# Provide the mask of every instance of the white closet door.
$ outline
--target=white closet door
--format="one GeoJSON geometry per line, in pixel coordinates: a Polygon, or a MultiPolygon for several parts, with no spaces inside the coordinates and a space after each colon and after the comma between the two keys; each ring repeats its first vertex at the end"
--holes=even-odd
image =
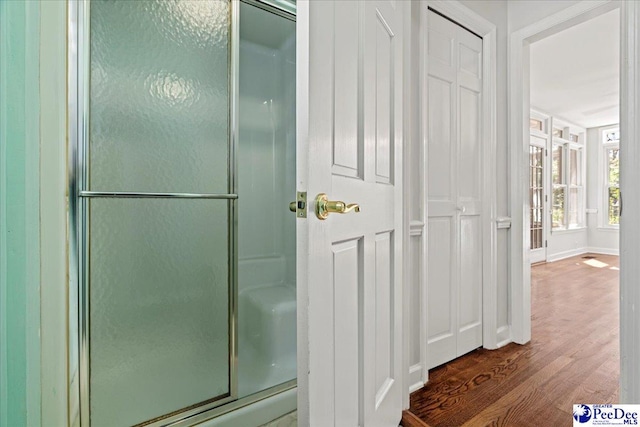
{"type": "Polygon", "coordinates": [[[480,127],[481,89],[482,40],[463,28],[430,11],[428,15],[428,67],[427,84],[428,110],[427,114],[428,144],[428,324],[427,356],[429,368],[445,363],[482,345],[482,221],[481,176],[482,172],[480,127]]]}

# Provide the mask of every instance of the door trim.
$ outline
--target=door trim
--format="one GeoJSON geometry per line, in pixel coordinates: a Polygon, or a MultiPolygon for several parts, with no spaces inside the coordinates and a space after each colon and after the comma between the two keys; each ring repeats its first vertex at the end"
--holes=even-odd
{"type": "MultiPolygon", "coordinates": [[[[300,425],[305,426],[303,420],[310,420],[309,389],[309,318],[309,282],[307,261],[309,252],[309,220],[296,220],[296,293],[297,323],[296,327],[297,335],[297,412],[300,425]]],[[[296,191],[307,191],[309,176],[308,172],[309,152],[309,73],[311,68],[309,51],[310,41],[310,5],[308,1],[297,2],[296,41],[296,191]]]]}
{"type": "MultiPolygon", "coordinates": [[[[483,205],[482,218],[483,258],[482,262],[483,268],[482,288],[483,296],[483,347],[489,349],[497,348],[502,337],[501,328],[498,324],[497,277],[497,214],[496,189],[497,183],[496,168],[497,146],[497,60],[496,55],[497,49],[496,26],[457,1],[437,0],[429,0],[420,4],[420,51],[421,55],[419,76],[420,96],[419,108],[421,112],[427,111],[428,88],[424,84],[427,74],[427,62],[426,45],[428,47],[427,12],[429,8],[440,14],[449,18],[469,30],[482,37],[483,56],[482,63],[483,80],[482,85],[482,137],[482,157],[483,161],[482,180],[482,195],[483,205]]],[[[421,314],[420,337],[422,384],[426,383],[428,379],[427,360],[427,316],[426,309],[428,305],[426,288],[427,242],[427,228],[428,209],[426,197],[422,201],[423,223],[422,261],[425,273],[420,284],[422,310],[421,314]]],[[[420,112],[419,117],[419,144],[422,149],[423,162],[426,162],[426,153],[428,129],[427,121],[420,112]]],[[[426,167],[420,171],[422,182],[427,182],[426,167]]],[[[407,374],[416,367],[406,367],[407,374]]]]}
{"type": "Polygon", "coordinates": [[[640,195],[637,188],[623,186],[625,182],[634,183],[640,181],[640,171],[637,166],[640,161],[639,133],[640,129],[640,92],[638,62],[640,58],[640,37],[637,30],[640,26],[640,6],[635,2],[622,2],[621,13],[621,106],[620,110],[621,126],[621,133],[624,137],[620,144],[625,153],[621,160],[621,191],[624,190],[627,217],[621,218],[620,229],[625,231],[620,233],[621,268],[620,273],[620,296],[621,300],[620,313],[621,348],[620,403],[631,403],[640,402],[640,367],[636,362],[640,357],[640,343],[636,338],[640,333],[640,316],[635,309],[640,303],[640,290],[637,285],[637,278],[640,273],[639,252],[637,243],[640,238],[640,224],[637,219],[640,208],[640,195]]]}

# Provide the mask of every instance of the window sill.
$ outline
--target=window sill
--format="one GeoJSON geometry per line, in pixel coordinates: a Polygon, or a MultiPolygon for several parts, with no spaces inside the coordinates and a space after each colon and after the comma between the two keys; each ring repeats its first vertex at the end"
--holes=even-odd
{"type": "Polygon", "coordinates": [[[619,226],[599,226],[596,228],[598,231],[613,232],[619,232],[620,229],[619,226]]]}
{"type": "Polygon", "coordinates": [[[579,226],[581,227],[564,228],[560,228],[552,229],[552,234],[555,233],[563,233],[578,232],[586,230],[588,228],[585,226],[579,226]]]}

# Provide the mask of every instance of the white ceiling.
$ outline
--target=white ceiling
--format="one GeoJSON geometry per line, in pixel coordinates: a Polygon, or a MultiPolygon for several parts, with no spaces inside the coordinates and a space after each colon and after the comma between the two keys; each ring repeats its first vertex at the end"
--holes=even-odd
{"type": "Polygon", "coordinates": [[[587,128],[619,123],[619,51],[620,15],[617,9],[532,44],[530,51],[531,106],[545,112],[565,119],[587,128]]]}

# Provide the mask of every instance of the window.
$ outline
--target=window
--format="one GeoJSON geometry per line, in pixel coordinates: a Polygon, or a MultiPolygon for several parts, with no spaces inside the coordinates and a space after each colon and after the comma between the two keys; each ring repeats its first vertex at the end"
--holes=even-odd
{"type": "Polygon", "coordinates": [[[562,228],[566,227],[565,216],[565,210],[566,188],[564,173],[564,144],[553,144],[552,151],[552,187],[553,192],[552,197],[552,228],[562,228]]]}
{"type": "Polygon", "coordinates": [[[555,138],[563,138],[563,129],[558,128],[554,127],[552,130],[552,136],[555,138]]]}
{"type": "Polygon", "coordinates": [[[620,131],[617,129],[613,130],[611,130],[605,131],[604,136],[604,143],[614,143],[618,144],[619,143],[620,135],[620,131]]]}
{"type": "Polygon", "coordinates": [[[569,192],[568,215],[569,227],[573,228],[581,226],[583,223],[583,215],[584,211],[583,200],[582,163],[582,149],[570,147],[569,151],[570,155],[569,160],[569,192]]]}
{"type": "Polygon", "coordinates": [[[620,199],[619,176],[620,171],[619,166],[619,159],[620,153],[619,146],[620,134],[619,129],[610,129],[603,132],[604,184],[604,208],[605,216],[603,222],[605,226],[618,227],[620,218],[620,199]]]}
{"type": "Polygon", "coordinates": [[[543,124],[542,120],[534,119],[535,118],[530,118],[530,129],[541,131],[543,131],[543,124]]]}
{"type": "Polygon", "coordinates": [[[584,215],[583,156],[583,148],[573,144],[553,141],[552,153],[552,229],[577,228],[584,225],[584,215]]]}

